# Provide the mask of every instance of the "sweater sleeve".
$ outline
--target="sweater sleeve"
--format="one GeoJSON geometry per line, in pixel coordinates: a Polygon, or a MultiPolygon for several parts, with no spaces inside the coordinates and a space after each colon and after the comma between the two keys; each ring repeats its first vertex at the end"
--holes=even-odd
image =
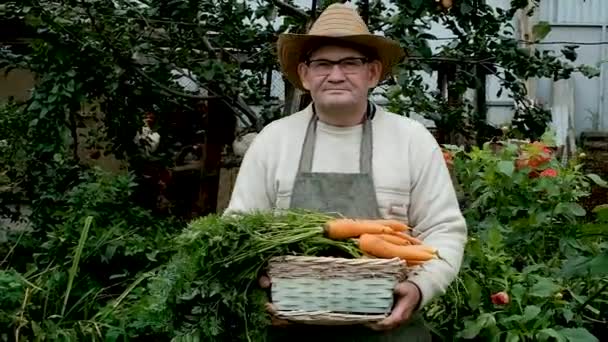
{"type": "Polygon", "coordinates": [[[439,259],[434,259],[424,264],[410,276],[409,280],[419,287],[421,295],[420,309],[436,297],[445,294],[446,290],[455,279],[460,269],[467,239],[467,227],[466,222],[461,212],[452,180],[439,145],[430,133],[425,128],[423,135],[417,142],[420,163],[413,163],[413,175],[409,216],[410,223],[415,229],[418,238],[428,245],[435,247],[443,260],[439,259]]]}
{"type": "Polygon", "coordinates": [[[271,168],[269,164],[272,153],[268,150],[272,145],[267,142],[268,138],[268,131],[262,130],[253,140],[243,157],[228,206],[224,212],[224,215],[249,212],[270,210],[274,201],[274,197],[271,168]]]}

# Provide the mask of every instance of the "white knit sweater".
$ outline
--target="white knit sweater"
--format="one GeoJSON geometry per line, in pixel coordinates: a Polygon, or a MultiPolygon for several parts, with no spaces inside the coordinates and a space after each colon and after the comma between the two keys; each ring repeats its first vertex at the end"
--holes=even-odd
{"type": "MultiPolygon", "coordinates": [[[[422,290],[421,308],[437,296],[442,295],[455,278],[460,268],[467,236],[466,223],[459,208],[454,188],[439,145],[427,129],[417,121],[385,111],[379,107],[372,122],[373,131],[373,172],[380,212],[383,217],[400,220],[415,228],[415,236],[439,250],[443,260],[434,260],[425,264],[409,278],[422,290]]],[[[254,140],[244,156],[229,205],[225,213],[242,212],[289,207],[290,194],[297,171],[302,146],[307,125],[312,114],[310,105],[304,110],[273,122],[266,126],[254,140]]],[[[319,122],[313,161],[313,172],[358,172],[362,125],[351,127],[335,127],[319,122]]]]}

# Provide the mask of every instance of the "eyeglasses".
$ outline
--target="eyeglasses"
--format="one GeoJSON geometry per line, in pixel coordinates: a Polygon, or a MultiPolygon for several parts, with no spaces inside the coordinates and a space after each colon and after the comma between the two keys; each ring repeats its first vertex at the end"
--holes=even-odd
{"type": "Polygon", "coordinates": [[[305,63],[315,75],[323,76],[327,75],[331,73],[334,65],[338,65],[342,72],[346,74],[355,74],[361,72],[362,66],[368,62],[367,58],[363,57],[349,57],[334,61],[323,59],[309,60],[305,63]]]}

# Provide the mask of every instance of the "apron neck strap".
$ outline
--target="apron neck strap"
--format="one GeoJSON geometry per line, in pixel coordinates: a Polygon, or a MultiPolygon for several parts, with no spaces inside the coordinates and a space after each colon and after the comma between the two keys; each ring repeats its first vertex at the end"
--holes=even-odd
{"type": "MultiPolygon", "coordinates": [[[[362,137],[360,148],[360,173],[372,175],[373,138],[371,122],[377,108],[368,101],[367,110],[363,120],[362,137]]],[[[318,118],[313,102],[312,107],[313,113],[308,125],[302,149],[298,173],[304,172],[309,174],[312,170],[312,164],[316,139],[316,133],[318,118]]]]}

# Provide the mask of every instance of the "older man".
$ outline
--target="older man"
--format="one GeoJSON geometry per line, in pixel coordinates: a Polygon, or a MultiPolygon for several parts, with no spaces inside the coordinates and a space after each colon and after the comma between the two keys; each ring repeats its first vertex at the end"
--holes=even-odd
{"type": "Polygon", "coordinates": [[[319,328],[306,327],[296,331],[285,328],[291,339],[304,336],[321,338],[332,335],[341,341],[430,341],[430,333],[416,313],[434,298],[442,294],[455,278],[460,268],[467,231],[467,227],[459,208],[452,182],[439,145],[423,125],[406,117],[388,112],[370,102],[368,96],[370,90],[389,74],[393,66],[403,58],[404,54],[398,43],[381,36],[371,35],[356,10],[346,5],[333,4],[323,12],[307,34],[282,34],[278,42],[279,61],[288,80],[311,95],[312,103],[304,110],[272,122],[259,133],[245,154],[227,212],[242,212],[280,208],[297,208],[329,212],[338,212],[349,217],[388,218],[400,220],[414,227],[418,238],[442,251],[443,260],[432,260],[395,289],[397,298],[392,314],[383,321],[371,327],[319,328]]]}

